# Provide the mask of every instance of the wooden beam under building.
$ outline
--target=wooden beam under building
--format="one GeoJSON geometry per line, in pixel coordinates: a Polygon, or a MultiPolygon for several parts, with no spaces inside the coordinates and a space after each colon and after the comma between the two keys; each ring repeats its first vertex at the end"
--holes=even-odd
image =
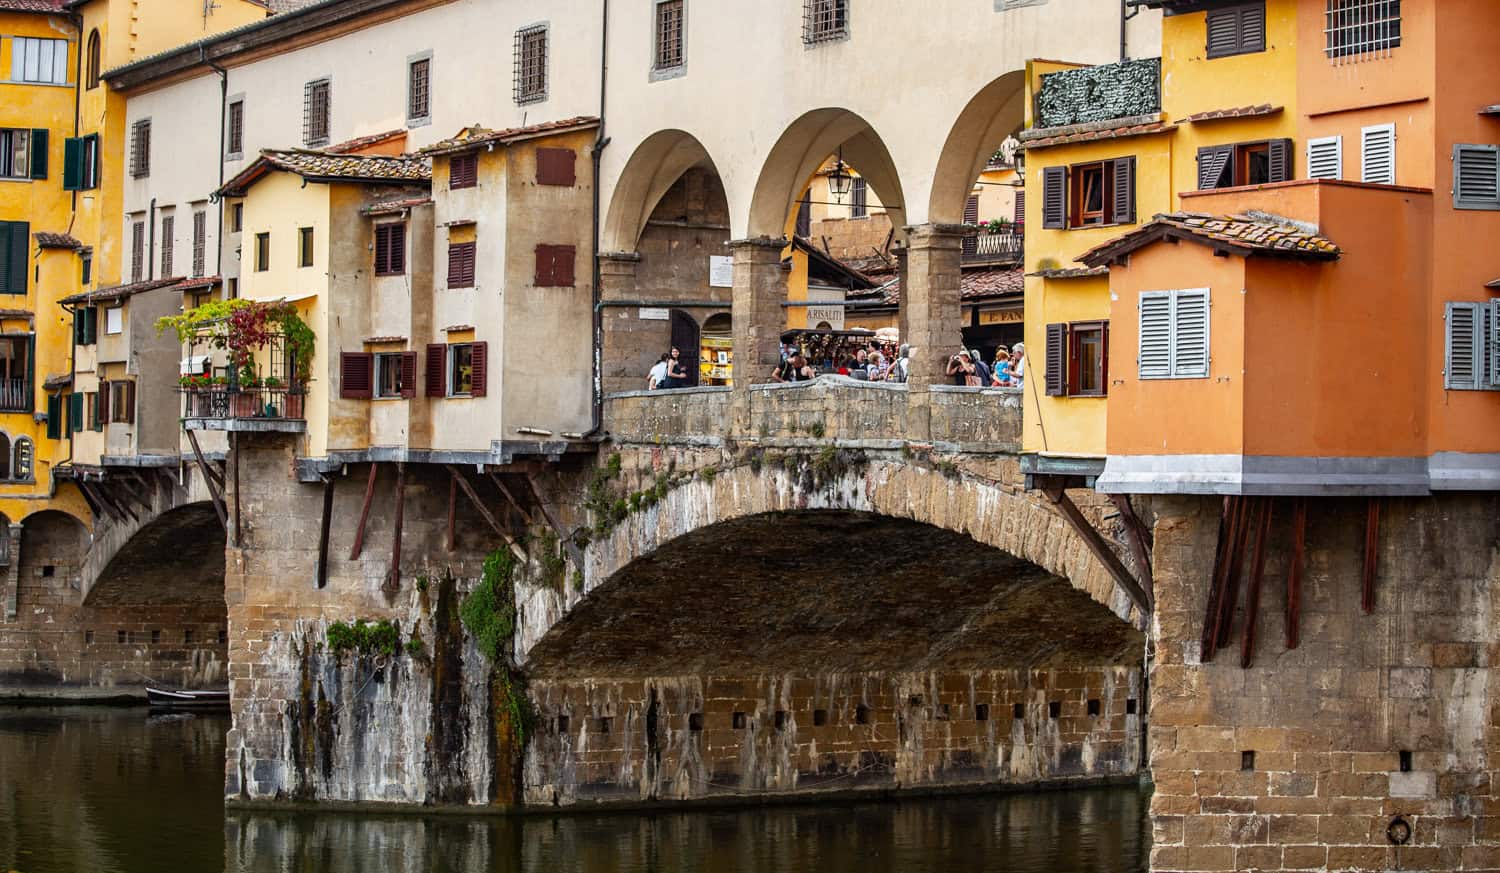
{"type": "Polygon", "coordinates": [[[1152,611],[1152,600],[1138,581],[1073,502],[1062,487],[1043,487],[1043,491],[1062,514],[1065,520],[1080,537],[1117,583],[1127,594],[1144,615],[1152,611]]]}
{"type": "Polygon", "coordinates": [[[394,590],[399,588],[404,510],[404,502],[406,478],[406,464],[398,461],[395,501],[394,527],[391,566],[387,578],[387,584],[394,590]]]}
{"type": "Polygon", "coordinates": [[[482,500],[462,472],[457,466],[449,464],[447,468],[453,481],[464,493],[480,514],[505,541],[517,559],[524,562],[528,560],[526,553],[512,534],[502,526],[482,500]]]}
{"type": "Polygon", "coordinates": [[[1241,641],[1241,668],[1248,668],[1253,658],[1256,627],[1258,619],[1260,597],[1265,561],[1267,542],[1269,538],[1272,520],[1273,504],[1272,497],[1260,498],[1259,522],[1251,568],[1251,573],[1246,602],[1246,615],[1241,641]]]}
{"type": "Polygon", "coordinates": [[[200,471],[210,492],[211,499],[221,524],[227,531],[229,526],[222,490],[222,479],[216,480],[202,452],[194,431],[186,430],[188,438],[200,471]]]}
{"type": "Polygon", "coordinates": [[[371,461],[370,468],[361,513],[357,524],[354,541],[351,550],[350,561],[358,559],[361,553],[368,519],[378,473],[378,463],[371,461]]]}

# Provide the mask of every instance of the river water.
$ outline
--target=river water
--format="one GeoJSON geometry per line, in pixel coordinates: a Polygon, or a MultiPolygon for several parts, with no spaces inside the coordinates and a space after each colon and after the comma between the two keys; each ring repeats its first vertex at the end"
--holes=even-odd
{"type": "Polygon", "coordinates": [[[684,870],[711,873],[911,873],[975,871],[1123,873],[1148,869],[1147,792],[1131,788],[722,810],[514,817],[227,813],[222,808],[223,754],[227,716],[148,716],[144,709],[0,708],[0,873],[155,873],[414,873],[434,871],[519,871],[527,873],[635,873],[684,870]]]}

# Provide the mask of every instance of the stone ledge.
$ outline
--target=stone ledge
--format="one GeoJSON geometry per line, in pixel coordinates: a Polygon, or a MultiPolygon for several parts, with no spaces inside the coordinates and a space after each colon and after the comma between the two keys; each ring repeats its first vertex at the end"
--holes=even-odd
{"type": "Polygon", "coordinates": [[[183,429],[190,431],[212,431],[258,433],[304,433],[307,429],[306,421],[299,419],[271,418],[183,418],[183,429]]]}

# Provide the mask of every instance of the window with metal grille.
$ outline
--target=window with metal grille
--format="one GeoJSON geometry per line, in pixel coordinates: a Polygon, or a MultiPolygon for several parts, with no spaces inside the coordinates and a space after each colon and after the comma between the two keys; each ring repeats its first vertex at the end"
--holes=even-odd
{"type": "Polygon", "coordinates": [[[376,275],[386,276],[391,275],[402,275],[405,271],[405,224],[398,222],[376,225],[375,230],[375,269],[376,275]]]}
{"type": "Polygon", "coordinates": [[[206,210],[194,210],[193,215],[192,242],[192,277],[203,277],[205,268],[206,240],[206,210]]]}
{"type": "Polygon", "coordinates": [[[514,37],[514,98],[517,104],[535,103],[547,98],[548,27],[544,23],[519,29],[514,37]]]}
{"type": "Polygon", "coordinates": [[[1327,0],[1325,18],[1326,55],[1332,59],[1389,55],[1389,50],[1401,44],[1401,15],[1400,0],[1327,0]]]}
{"type": "Polygon", "coordinates": [[[684,0],[658,0],[656,7],[654,68],[658,70],[674,69],[684,64],[684,0]]]}
{"type": "Polygon", "coordinates": [[[150,168],[150,159],[151,123],[150,119],[142,119],[135,122],[132,127],[131,148],[131,174],[133,178],[141,178],[149,176],[150,168]]]}
{"type": "Polygon", "coordinates": [[[414,58],[408,64],[408,124],[423,123],[430,121],[431,56],[414,58]]]}
{"type": "Polygon", "coordinates": [[[171,215],[163,215],[161,222],[161,249],[160,276],[164,278],[173,276],[173,259],[175,228],[175,217],[171,215]]]}
{"type": "Polygon", "coordinates": [[[138,282],[142,280],[144,272],[145,244],[145,222],[137,220],[132,223],[131,282],[138,282]]]}
{"type": "Polygon", "coordinates": [[[811,45],[843,39],[848,36],[848,0],[804,0],[804,13],[803,40],[806,45],[811,45]]]}
{"type": "Polygon", "coordinates": [[[11,81],[18,82],[52,84],[67,84],[68,40],[62,39],[23,37],[12,37],[12,64],[11,81]]]}
{"type": "Polygon", "coordinates": [[[310,146],[323,145],[328,143],[330,135],[331,81],[328,77],[306,83],[304,91],[304,144],[310,146]]]}
{"type": "Polygon", "coordinates": [[[244,100],[237,100],[229,104],[228,109],[226,145],[227,159],[236,160],[243,154],[244,100]]]}
{"type": "Polygon", "coordinates": [[[868,217],[868,188],[867,181],[862,177],[855,177],[851,183],[851,204],[850,217],[856,219],[868,217]]]}

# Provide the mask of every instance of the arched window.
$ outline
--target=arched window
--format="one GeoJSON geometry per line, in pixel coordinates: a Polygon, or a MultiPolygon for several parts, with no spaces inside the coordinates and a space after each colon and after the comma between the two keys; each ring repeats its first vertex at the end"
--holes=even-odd
{"type": "Polygon", "coordinates": [[[33,467],[34,447],[31,439],[23,436],[16,439],[14,445],[14,462],[11,469],[12,477],[18,481],[29,481],[33,479],[33,467]]]}
{"type": "Polygon", "coordinates": [[[95,29],[89,34],[87,52],[87,89],[93,89],[99,86],[101,61],[101,44],[99,31],[95,29]]]}

